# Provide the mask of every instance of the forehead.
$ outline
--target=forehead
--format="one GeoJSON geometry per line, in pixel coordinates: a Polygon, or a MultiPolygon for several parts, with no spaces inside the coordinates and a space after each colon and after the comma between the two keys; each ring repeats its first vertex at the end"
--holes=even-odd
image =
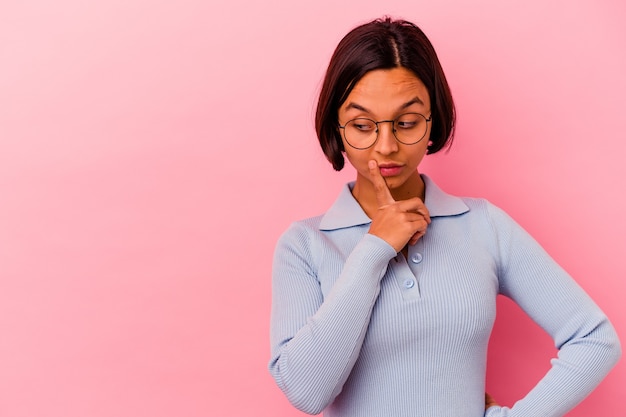
{"type": "Polygon", "coordinates": [[[414,101],[416,106],[426,109],[430,107],[429,95],[427,89],[421,80],[411,71],[402,67],[397,68],[373,70],[365,74],[355,85],[340,110],[346,111],[357,105],[357,107],[365,108],[375,113],[389,111],[394,111],[405,104],[414,101]]]}

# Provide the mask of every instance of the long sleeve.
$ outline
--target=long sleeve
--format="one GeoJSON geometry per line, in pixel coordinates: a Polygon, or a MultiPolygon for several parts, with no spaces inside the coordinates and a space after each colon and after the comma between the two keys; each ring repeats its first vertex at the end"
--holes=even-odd
{"type": "Polygon", "coordinates": [[[585,398],[601,381],[616,363],[621,355],[621,347],[614,328],[601,310],[564,270],[551,259],[535,240],[503,212],[492,206],[488,206],[499,249],[499,277],[500,293],[515,301],[529,316],[553,338],[555,345],[559,350],[557,358],[553,359],[551,369],[526,396],[511,407],[491,407],[486,413],[486,417],[559,417],[564,415],[585,398]]]}
{"type": "Polygon", "coordinates": [[[534,240],[506,214],[483,199],[461,198],[447,195],[425,176],[426,202],[432,221],[425,236],[408,249],[407,257],[397,254],[386,242],[367,233],[371,222],[353,197],[348,183],[332,207],[322,216],[296,222],[280,237],[275,250],[272,278],[271,351],[269,371],[292,405],[307,413],[336,417],[368,416],[373,417],[561,417],[583,400],[614,366],[621,353],[620,343],[607,317],[566,272],[556,264],[534,240]],[[530,392],[510,407],[483,408],[488,343],[496,312],[496,299],[499,293],[512,299],[551,336],[559,351],[550,369],[530,392]]]}
{"type": "Polygon", "coordinates": [[[297,223],[284,233],[277,245],[273,264],[271,332],[272,357],[269,365],[270,371],[277,384],[296,408],[311,414],[318,414],[339,394],[357,358],[367,330],[372,310],[380,290],[380,281],[386,271],[389,260],[397,255],[392,247],[377,237],[360,232],[361,236],[351,252],[347,256],[343,269],[336,278],[326,277],[335,282],[324,296],[318,275],[320,258],[319,253],[324,252],[324,258],[343,255],[331,245],[324,246],[319,237],[313,239],[314,230],[297,223]]]}

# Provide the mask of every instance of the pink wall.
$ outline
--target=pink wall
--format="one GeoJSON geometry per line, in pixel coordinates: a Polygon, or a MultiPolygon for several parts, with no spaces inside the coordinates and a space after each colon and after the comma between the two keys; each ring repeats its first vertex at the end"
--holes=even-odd
{"type": "MultiPolygon", "coordinates": [[[[288,417],[302,415],[287,404],[266,371],[269,349],[270,262],[276,238],[292,220],[323,212],[352,172],[334,173],[316,146],[312,125],[315,93],[335,43],[354,25],[386,13],[416,21],[431,36],[447,72],[460,111],[457,141],[450,154],[426,158],[424,170],[453,193],[486,197],[504,208],[526,227],[603,307],[626,340],[624,191],[626,136],[624,132],[626,9],[622,0],[542,2],[392,0],[382,1],[249,2],[112,0],[100,1],[28,1],[0,3],[0,414],[13,417],[146,416],[288,417]]],[[[489,389],[500,402],[511,404],[543,374],[554,351],[548,339],[513,305],[503,300],[490,354],[489,389]]],[[[622,361],[593,395],[570,414],[574,417],[623,415],[626,361],[622,361]]]]}

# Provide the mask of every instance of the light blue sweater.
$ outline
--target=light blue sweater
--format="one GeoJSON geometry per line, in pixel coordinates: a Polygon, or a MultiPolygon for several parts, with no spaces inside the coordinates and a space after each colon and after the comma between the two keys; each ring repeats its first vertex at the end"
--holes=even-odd
{"type": "Polygon", "coordinates": [[[279,387],[295,407],[312,415],[323,411],[326,417],[561,417],[595,388],[622,354],[617,336],[606,316],[565,271],[557,265],[525,231],[502,211],[483,199],[458,198],[444,193],[425,175],[425,202],[432,219],[425,236],[409,250],[408,260],[380,238],[368,234],[370,221],[350,192],[351,184],[347,185],[327,214],[292,224],[278,242],[274,257],[270,371],[279,387]],[[536,386],[512,407],[491,407],[485,414],[484,401],[487,346],[496,312],[496,297],[499,293],[511,298],[552,337],[559,352],[550,370],[536,386]]]}

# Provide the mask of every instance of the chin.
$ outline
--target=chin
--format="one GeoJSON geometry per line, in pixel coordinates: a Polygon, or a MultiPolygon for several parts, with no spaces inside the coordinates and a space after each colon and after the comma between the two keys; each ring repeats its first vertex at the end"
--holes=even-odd
{"type": "Polygon", "coordinates": [[[387,184],[387,185],[391,190],[400,188],[406,184],[407,180],[402,178],[394,177],[386,177],[385,180],[387,184]]]}

